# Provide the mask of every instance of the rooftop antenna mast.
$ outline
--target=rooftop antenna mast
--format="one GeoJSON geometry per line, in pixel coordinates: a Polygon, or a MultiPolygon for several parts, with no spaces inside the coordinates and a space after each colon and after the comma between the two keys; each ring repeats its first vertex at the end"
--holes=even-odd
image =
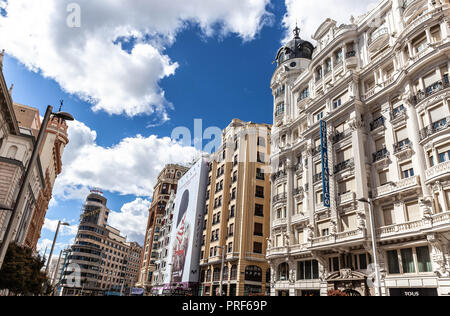
{"type": "Polygon", "coordinates": [[[60,113],[64,104],[64,100],[60,100],[60,104],[59,111],[60,113]]]}

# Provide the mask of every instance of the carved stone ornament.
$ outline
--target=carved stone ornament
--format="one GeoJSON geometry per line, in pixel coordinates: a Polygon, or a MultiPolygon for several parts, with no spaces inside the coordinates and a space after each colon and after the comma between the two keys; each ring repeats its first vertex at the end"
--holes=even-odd
{"type": "Polygon", "coordinates": [[[350,128],[354,131],[363,129],[365,125],[364,121],[358,118],[355,118],[349,122],[349,124],[350,128]]]}

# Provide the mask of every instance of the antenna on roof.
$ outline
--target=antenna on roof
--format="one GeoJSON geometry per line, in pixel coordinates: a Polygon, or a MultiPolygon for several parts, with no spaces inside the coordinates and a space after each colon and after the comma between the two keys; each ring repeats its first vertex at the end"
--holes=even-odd
{"type": "Polygon", "coordinates": [[[58,112],[61,112],[62,108],[64,104],[64,100],[60,100],[60,107],[58,112]]]}

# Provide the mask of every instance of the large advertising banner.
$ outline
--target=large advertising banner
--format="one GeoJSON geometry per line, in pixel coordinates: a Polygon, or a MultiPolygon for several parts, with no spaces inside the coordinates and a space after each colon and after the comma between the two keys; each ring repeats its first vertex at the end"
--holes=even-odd
{"type": "Polygon", "coordinates": [[[175,209],[173,219],[170,243],[168,269],[170,272],[166,277],[165,283],[170,285],[172,291],[176,290],[187,289],[193,283],[198,283],[199,275],[199,264],[201,244],[203,219],[205,208],[205,199],[208,175],[208,161],[202,157],[178,182],[177,196],[175,200],[175,209]]]}

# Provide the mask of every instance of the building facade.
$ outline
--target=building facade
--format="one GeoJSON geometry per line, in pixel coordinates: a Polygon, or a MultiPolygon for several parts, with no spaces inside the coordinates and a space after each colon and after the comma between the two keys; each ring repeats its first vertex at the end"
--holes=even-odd
{"type": "Polygon", "coordinates": [[[279,51],[277,57],[278,66],[271,81],[274,97],[274,125],[272,133],[272,160],[279,162],[272,179],[271,229],[267,255],[272,271],[271,295],[289,295],[294,296],[327,295],[329,291],[338,290],[351,295],[376,295],[372,286],[374,253],[371,246],[372,237],[377,241],[377,254],[382,276],[381,295],[449,295],[450,188],[449,72],[450,41],[448,0],[383,0],[372,11],[356,19],[352,17],[349,25],[339,25],[329,18],[320,26],[313,38],[317,43],[316,47],[300,39],[298,28],[294,33],[295,38],[279,51]],[[373,222],[369,206],[373,206],[373,222]],[[373,223],[375,234],[370,232],[373,223]]]}
{"type": "MultiPolygon", "coordinates": [[[[37,109],[13,102],[11,95],[13,89],[7,90],[5,80],[2,72],[0,78],[1,87],[0,138],[0,240],[2,240],[10,218],[11,211],[15,205],[20,188],[21,181],[29,164],[35,142],[41,127],[39,113],[37,109]]],[[[57,176],[62,170],[61,158],[65,146],[68,142],[67,125],[63,119],[52,116],[46,131],[43,144],[39,152],[39,156],[34,168],[26,191],[24,207],[19,210],[17,220],[14,224],[13,241],[22,246],[26,246],[35,250],[44,222],[46,211],[52,195],[53,185],[57,176]]],[[[0,56],[0,69],[4,70],[2,64],[4,52],[0,56]]]]}
{"type": "Polygon", "coordinates": [[[162,295],[166,284],[165,280],[169,280],[170,268],[167,264],[169,259],[169,249],[171,242],[171,233],[173,220],[173,216],[175,207],[175,196],[174,191],[172,191],[161,221],[160,232],[158,238],[157,245],[155,250],[157,254],[155,262],[155,270],[153,274],[152,291],[152,296],[162,295]]]}
{"type": "Polygon", "coordinates": [[[110,211],[107,207],[107,200],[99,190],[93,190],[87,198],[81,214],[79,229],[75,241],[66,260],[62,280],[62,296],[110,296],[127,295],[136,282],[138,274],[138,266],[140,262],[140,255],[142,248],[136,243],[128,243],[127,238],[121,235],[120,231],[107,224],[110,211]]]}
{"type": "Polygon", "coordinates": [[[266,293],[270,274],[269,267],[265,258],[266,252],[266,240],[269,236],[270,204],[270,169],[268,163],[271,150],[270,140],[271,126],[266,124],[256,124],[235,119],[223,132],[222,145],[215,154],[211,155],[208,185],[206,195],[205,215],[200,264],[201,269],[200,280],[200,296],[213,296],[220,295],[220,287],[223,295],[232,296],[239,296],[266,293]]]}
{"type": "MultiPolygon", "coordinates": [[[[188,168],[179,165],[169,164],[161,171],[158,177],[157,182],[154,188],[152,203],[150,208],[143,251],[141,260],[138,283],[135,286],[145,289],[147,294],[151,294],[154,280],[154,273],[157,268],[156,262],[159,258],[160,254],[160,246],[159,237],[163,220],[168,202],[172,192],[176,193],[178,180],[184,175],[188,168]]],[[[157,284],[158,280],[154,283],[157,284]]]]}

